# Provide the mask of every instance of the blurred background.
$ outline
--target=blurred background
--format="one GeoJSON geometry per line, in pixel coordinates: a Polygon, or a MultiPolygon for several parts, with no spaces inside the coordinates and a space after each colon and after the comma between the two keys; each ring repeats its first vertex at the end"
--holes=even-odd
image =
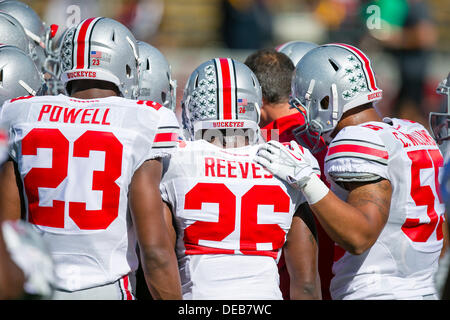
{"type": "Polygon", "coordinates": [[[428,127],[428,112],[440,110],[440,96],[435,93],[436,86],[450,71],[450,0],[379,0],[375,1],[359,0],[64,0],[25,0],[41,17],[46,24],[56,24],[60,26],[57,37],[63,33],[63,29],[92,16],[103,16],[117,19],[131,29],[138,40],[146,41],[155,46],[166,56],[172,67],[172,75],[177,81],[177,101],[181,99],[185,83],[190,73],[201,63],[214,57],[227,56],[243,62],[248,55],[257,49],[276,46],[292,40],[310,41],[319,44],[334,42],[343,42],[357,46],[370,57],[377,79],[377,84],[384,92],[384,98],[378,105],[379,112],[384,116],[403,117],[420,122],[428,127]]]}

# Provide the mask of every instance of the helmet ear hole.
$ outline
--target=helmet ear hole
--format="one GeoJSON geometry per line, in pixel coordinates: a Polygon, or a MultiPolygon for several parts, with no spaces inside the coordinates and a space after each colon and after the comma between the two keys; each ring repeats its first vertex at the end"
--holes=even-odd
{"type": "Polygon", "coordinates": [[[327,96],[323,98],[320,102],[321,109],[327,110],[329,106],[329,96],[327,96]]]}
{"type": "Polygon", "coordinates": [[[126,68],[126,76],[129,78],[133,77],[132,76],[131,68],[127,63],[126,68]]]}
{"type": "Polygon", "coordinates": [[[328,60],[335,71],[338,71],[339,70],[339,66],[331,59],[328,59],[328,60]]]}
{"type": "Polygon", "coordinates": [[[197,88],[198,86],[198,81],[199,77],[197,73],[194,83],[194,88],[197,88]]]}

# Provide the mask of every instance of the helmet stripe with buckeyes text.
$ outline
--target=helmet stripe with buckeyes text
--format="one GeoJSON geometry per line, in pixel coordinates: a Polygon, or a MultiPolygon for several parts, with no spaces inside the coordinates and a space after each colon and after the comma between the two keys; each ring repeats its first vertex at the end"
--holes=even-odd
{"type": "Polygon", "coordinates": [[[228,58],[218,58],[220,59],[215,59],[215,61],[217,72],[218,94],[218,113],[219,119],[228,120],[237,119],[237,115],[236,110],[237,106],[236,101],[236,78],[234,64],[232,60],[228,58]]]}
{"type": "Polygon", "coordinates": [[[370,61],[365,54],[355,47],[346,44],[340,43],[335,43],[330,45],[333,45],[338,46],[346,49],[352,53],[359,59],[362,64],[363,68],[363,70],[369,83],[367,83],[369,88],[374,91],[375,91],[379,90],[376,85],[374,73],[372,69],[370,61]]]}
{"type": "Polygon", "coordinates": [[[76,69],[85,69],[89,67],[89,52],[90,48],[89,43],[90,37],[93,27],[98,20],[103,18],[90,18],[85,20],[78,26],[74,39],[75,39],[74,44],[74,52],[77,52],[73,56],[74,60],[75,60],[73,64],[76,69]]]}

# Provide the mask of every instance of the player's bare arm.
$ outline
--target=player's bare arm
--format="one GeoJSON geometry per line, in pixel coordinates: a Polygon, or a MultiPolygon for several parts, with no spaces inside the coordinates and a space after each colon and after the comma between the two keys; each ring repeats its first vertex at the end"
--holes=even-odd
{"type": "Polygon", "coordinates": [[[334,193],[330,192],[321,200],[311,206],[311,208],[329,236],[340,246],[347,251],[353,254],[361,254],[373,245],[381,232],[388,218],[392,191],[391,185],[388,180],[382,179],[381,181],[370,183],[348,183],[345,187],[350,191],[348,197],[347,202],[340,200],[334,193]]]}
{"type": "MultiPolygon", "coordinates": [[[[448,250],[449,240],[449,234],[448,225],[447,223],[443,223],[442,225],[443,241],[443,246],[441,250],[440,259],[444,256],[445,252],[448,250]]],[[[444,215],[445,217],[445,221],[448,221],[448,215],[446,211],[444,215]]]]}
{"type": "Polygon", "coordinates": [[[307,204],[305,203],[298,209],[293,218],[291,227],[287,235],[286,243],[283,248],[286,264],[290,278],[290,298],[293,300],[319,300],[322,298],[320,281],[318,270],[318,246],[316,234],[314,234],[315,230],[314,220],[307,204]]]}
{"type": "Polygon", "coordinates": [[[0,300],[12,299],[16,299],[20,298],[23,294],[23,286],[25,281],[25,277],[22,271],[12,260],[7,250],[3,237],[2,228],[0,228],[0,300]]]}
{"type": "Polygon", "coordinates": [[[162,167],[160,160],[148,160],[136,171],[132,179],[130,187],[130,206],[139,244],[141,255],[142,266],[148,287],[154,299],[181,299],[181,288],[179,275],[177,261],[174,249],[166,224],[163,213],[163,207],[159,189],[159,185],[161,177],[162,167]]]}
{"type": "MultiPolygon", "coordinates": [[[[25,281],[25,277],[23,272],[13,261],[6,247],[3,237],[2,228],[0,227],[0,300],[13,299],[19,299],[23,294],[23,286],[25,281]]],[[[20,219],[20,201],[15,202],[15,200],[20,199],[19,192],[16,182],[13,161],[8,161],[1,166],[0,175],[0,225],[5,220],[15,219],[20,219]]]]}
{"type": "Polygon", "coordinates": [[[14,161],[10,160],[5,162],[2,166],[0,170],[0,220],[16,220],[21,218],[21,201],[18,183],[20,180],[20,178],[16,179],[14,161]]]}
{"type": "Polygon", "coordinates": [[[171,211],[170,205],[163,201],[163,205],[164,217],[167,229],[169,233],[170,239],[172,243],[173,248],[175,248],[176,244],[176,238],[177,236],[176,231],[174,227],[172,209],[171,211]]]}

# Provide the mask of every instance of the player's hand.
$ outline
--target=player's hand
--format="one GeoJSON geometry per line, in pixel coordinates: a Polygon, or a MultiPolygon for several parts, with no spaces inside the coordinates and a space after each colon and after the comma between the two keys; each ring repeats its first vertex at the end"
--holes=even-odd
{"type": "Polygon", "coordinates": [[[1,225],[5,243],[13,261],[25,273],[25,282],[24,286],[25,298],[34,299],[49,299],[53,296],[54,270],[54,265],[46,244],[39,234],[27,223],[21,220],[6,220],[1,225]]]}
{"type": "Polygon", "coordinates": [[[262,145],[261,145],[256,154],[255,161],[264,167],[276,176],[290,184],[293,188],[300,189],[304,188],[310,179],[315,173],[311,164],[307,159],[298,145],[292,140],[289,148],[276,141],[272,140],[262,145]]]}

